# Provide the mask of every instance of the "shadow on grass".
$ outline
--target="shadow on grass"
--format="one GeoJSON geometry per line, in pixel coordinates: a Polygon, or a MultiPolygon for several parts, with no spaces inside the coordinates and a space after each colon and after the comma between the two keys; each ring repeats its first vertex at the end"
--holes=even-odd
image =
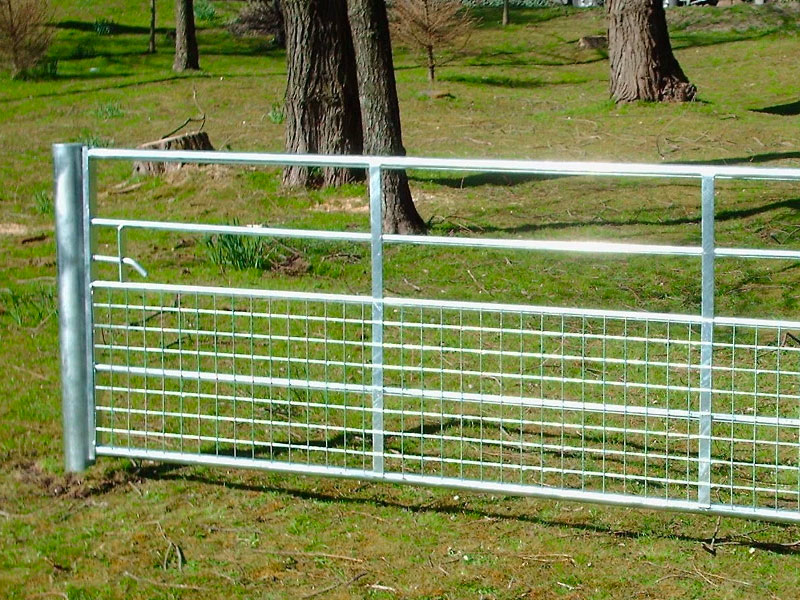
{"type": "MultiPolygon", "coordinates": [[[[708,543],[712,537],[695,534],[667,532],[662,533],[632,529],[620,529],[609,524],[594,522],[577,522],[555,517],[545,517],[534,514],[524,514],[503,512],[489,508],[466,508],[461,504],[448,504],[448,497],[437,503],[432,503],[428,500],[417,502],[404,502],[397,499],[374,495],[368,497],[344,496],[340,493],[301,489],[288,485],[260,485],[247,482],[233,481],[222,473],[217,477],[191,472],[180,471],[171,465],[158,465],[151,467],[143,467],[138,473],[140,477],[171,481],[187,481],[200,484],[220,486],[238,491],[262,493],[268,491],[289,495],[294,498],[336,505],[368,506],[401,510],[414,514],[432,513],[450,516],[461,516],[468,515],[502,521],[510,521],[571,530],[580,533],[606,535],[612,538],[637,540],[645,536],[658,539],[667,539],[695,543],[708,543]]],[[[780,555],[800,555],[800,547],[774,542],[757,541],[746,535],[727,537],[716,537],[715,544],[738,545],[758,549],[780,555]]],[[[793,525],[771,524],[776,528],[789,528],[793,525]]],[[[709,520],[709,530],[713,526],[709,520]]]]}
{"type": "Polygon", "coordinates": [[[730,166],[741,166],[751,164],[758,164],[777,160],[796,159],[800,159],[800,151],[791,151],[789,152],[771,152],[738,157],[715,159],[706,159],[691,161],[683,161],[672,163],[666,163],[664,164],[705,165],[730,166]]]}
{"type": "MultiPolygon", "coordinates": [[[[509,12],[509,22],[512,27],[538,24],[568,16],[577,10],[571,7],[566,6],[560,7],[520,8],[511,8],[509,12]]],[[[470,14],[477,19],[476,29],[494,29],[503,30],[502,24],[502,8],[496,7],[476,7],[471,9],[470,14]]]]}
{"type": "MultiPolygon", "coordinates": [[[[671,219],[651,220],[637,219],[607,220],[598,217],[592,220],[582,221],[560,221],[537,224],[524,224],[510,227],[478,226],[465,225],[458,228],[461,232],[465,229],[482,233],[501,232],[510,234],[574,228],[592,226],[614,227],[635,226],[670,226],[702,223],[699,211],[696,216],[690,216],[671,219]]],[[[716,213],[715,221],[725,221],[741,219],[773,211],[782,208],[788,208],[800,211],[800,198],[782,200],[751,208],[720,211],[716,213]]]]}
{"type": "Polygon", "coordinates": [[[785,116],[795,116],[800,114],[800,101],[780,105],[776,105],[759,109],[751,109],[752,112],[757,112],[785,116]]]}
{"type": "MultiPolygon", "coordinates": [[[[193,76],[177,75],[131,82],[126,82],[105,86],[101,86],[76,90],[52,92],[30,96],[6,98],[0,98],[0,104],[5,104],[15,102],[25,102],[29,101],[33,98],[61,97],[84,94],[117,89],[121,89],[143,85],[154,84],[183,79],[188,79],[199,75],[194,73],[193,76]]],[[[109,76],[113,78],[118,76],[109,76]]],[[[70,79],[68,76],[64,79],[70,79]]]]}
{"type": "Polygon", "coordinates": [[[505,76],[493,75],[475,75],[458,73],[460,74],[444,74],[438,78],[443,81],[462,83],[473,85],[483,85],[515,89],[519,88],[524,89],[529,89],[547,86],[575,84],[585,83],[589,79],[581,78],[576,78],[571,80],[553,81],[547,81],[537,78],[517,78],[505,76]]]}
{"type": "Polygon", "coordinates": [[[413,181],[429,183],[446,187],[460,189],[484,186],[515,186],[534,181],[544,181],[569,177],[571,175],[543,174],[531,174],[487,172],[477,173],[461,176],[443,176],[415,174],[413,172],[409,174],[409,179],[413,181]]]}
{"type": "MultiPolygon", "coordinates": [[[[94,21],[65,20],[55,23],[53,26],[58,29],[72,30],[92,33],[96,32],[96,25],[94,21]]],[[[106,35],[111,36],[119,34],[136,34],[149,35],[149,28],[142,26],[133,26],[116,23],[110,23],[111,33],[106,35]]],[[[157,27],[155,32],[162,35],[174,30],[175,28],[157,27]]]]}

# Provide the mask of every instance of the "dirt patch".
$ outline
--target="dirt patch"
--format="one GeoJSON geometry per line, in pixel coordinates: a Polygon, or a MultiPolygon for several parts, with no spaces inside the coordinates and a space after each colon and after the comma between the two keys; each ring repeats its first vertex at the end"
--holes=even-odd
{"type": "Polygon", "coordinates": [[[300,254],[295,254],[288,257],[283,261],[274,263],[273,270],[289,275],[301,275],[309,271],[310,265],[308,261],[300,254]]]}
{"type": "Polygon", "coordinates": [[[30,229],[22,224],[12,223],[0,223],[0,235],[20,236],[29,235],[30,229]]]}
{"type": "Polygon", "coordinates": [[[365,213],[369,212],[369,205],[366,199],[362,197],[347,197],[343,198],[329,198],[324,202],[315,206],[312,210],[319,212],[326,212],[365,213]]]}
{"type": "Polygon", "coordinates": [[[22,483],[37,489],[47,496],[72,498],[79,499],[106,493],[117,487],[133,482],[137,479],[133,474],[120,470],[116,470],[97,476],[88,476],[72,474],[56,475],[44,471],[40,465],[34,462],[25,462],[17,464],[14,470],[16,478],[22,483]]]}

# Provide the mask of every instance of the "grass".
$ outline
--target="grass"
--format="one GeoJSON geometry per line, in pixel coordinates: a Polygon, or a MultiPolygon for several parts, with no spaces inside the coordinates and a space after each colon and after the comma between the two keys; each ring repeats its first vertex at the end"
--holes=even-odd
{"type": "MultiPolygon", "coordinates": [[[[75,139],[94,145],[134,146],[169,132],[200,108],[207,114],[206,129],[218,149],[279,151],[283,144],[284,56],[263,39],[232,39],[220,25],[235,12],[236,2],[213,2],[218,21],[200,23],[201,73],[175,76],[165,33],[171,25],[172,2],[158,0],[158,53],[147,55],[147,10],[116,0],[91,7],[65,0],[57,4],[56,78],[42,81],[5,81],[0,89],[0,136],[6,159],[0,162],[0,345],[4,367],[0,461],[0,588],[9,599],[59,595],[69,598],[177,597],[298,598],[330,589],[317,597],[412,598],[672,598],[794,597],[800,559],[788,543],[798,539],[798,528],[722,519],[715,556],[703,549],[715,532],[715,521],[702,517],[409,487],[103,459],[80,478],[61,471],[60,387],[55,292],[55,245],[52,216],[50,144],[75,139]],[[111,33],[100,35],[95,23],[114,23],[111,33]],[[186,557],[179,568],[174,546],[186,557]]],[[[429,86],[413,55],[400,48],[395,56],[406,147],[412,155],[798,165],[800,140],[795,91],[797,30],[784,4],[759,7],[689,8],[670,11],[679,59],[704,101],[693,105],[614,105],[607,100],[607,61],[596,51],[576,49],[577,38],[604,31],[601,10],[512,9],[512,25],[500,29],[498,9],[487,9],[467,53],[442,69],[439,85],[454,97],[435,101],[420,93],[429,86]]],[[[695,184],[414,172],[409,175],[418,207],[435,234],[698,244],[699,189],[695,184]]],[[[507,253],[447,252],[389,246],[385,288],[394,295],[691,312],[700,307],[696,264],[680,260],[620,260],[507,253]]],[[[108,216],[368,231],[364,186],[296,192],[281,188],[279,174],[270,169],[200,168],[146,180],[131,180],[130,164],[106,163],[100,170],[99,212],[108,216]]],[[[214,264],[201,237],[129,232],[129,251],[156,280],[351,293],[368,292],[369,256],[363,246],[292,241],[255,255],[270,257],[269,269],[214,264]]],[[[728,246],[796,247],[800,195],[796,185],[722,182],[718,194],[718,242],[728,246]]],[[[719,262],[717,310],[730,315],[796,318],[799,293],[796,263],[719,262]]],[[[114,238],[106,231],[100,249],[112,253],[114,238]]]]}

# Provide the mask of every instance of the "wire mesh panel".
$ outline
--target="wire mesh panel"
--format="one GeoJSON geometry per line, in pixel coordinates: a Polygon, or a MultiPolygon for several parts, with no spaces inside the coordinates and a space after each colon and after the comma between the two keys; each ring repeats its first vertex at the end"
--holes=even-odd
{"type": "Polygon", "coordinates": [[[516,310],[405,305],[401,302],[388,311],[385,326],[385,416],[387,468],[414,473],[553,488],[583,490],[693,500],[697,496],[699,391],[698,380],[700,341],[698,324],[689,322],[551,313],[520,307],[516,310]]]}
{"type": "Polygon", "coordinates": [[[114,288],[97,286],[94,293],[96,382],[96,418],[99,445],[198,454],[209,454],[354,468],[371,467],[370,330],[366,304],[349,299],[340,301],[228,295],[214,292],[144,291],[130,285],[114,288]]]}
{"type": "Polygon", "coordinates": [[[779,324],[772,325],[767,322],[751,325],[746,323],[719,325],[715,331],[714,354],[714,408],[712,438],[712,497],[718,503],[800,511],[800,397],[800,344],[793,330],[779,324]]]}

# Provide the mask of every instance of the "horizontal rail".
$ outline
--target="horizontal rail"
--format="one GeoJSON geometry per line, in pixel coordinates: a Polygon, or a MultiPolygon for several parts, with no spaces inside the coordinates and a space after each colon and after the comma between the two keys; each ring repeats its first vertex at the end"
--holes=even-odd
{"type": "MultiPolygon", "coordinates": [[[[572,317],[585,317],[643,321],[647,320],[685,324],[701,324],[703,320],[699,315],[614,310],[569,308],[501,303],[488,303],[388,297],[381,300],[385,306],[398,307],[435,308],[470,311],[487,311],[572,317]]],[[[158,292],[182,294],[215,295],[225,297],[238,297],[357,304],[370,305],[374,300],[369,296],[242,288],[138,282],[123,282],[98,280],[92,283],[92,289],[124,290],[146,292],[158,292]]],[[[714,325],[791,329],[800,329],[800,321],[777,319],[773,320],[730,317],[713,317],[714,325]]]]}
{"type": "MultiPolygon", "coordinates": [[[[702,248],[698,246],[687,246],[586,241],[531,240],[508,238],[485,238],[386,234],[382,237],[385,243],[433,246],[526,250],[633,255],[702,256],[702,248]]],[[[279,238],[312,239],[335,241],[368,242],[372,239],[370,233],[267,227],[256,225],[223,225],[104,218],[92,218],[92,226],[139,229],[213,235],[236,235],[279,238]]],[[[800,250],[783,250],[740,248],[715,248],[714,255],[720,257],[795,260],[800,260],[800,250]]]]}
{"type": "Polygon", "coordinates": [[[93,218],[90,223],[95,226],[118,227],[189,233],[250,236],[282,238],[319,239],[340,241],[369,242],[372,237],[367,233],[296,229],[255,226],[222,225],[151,221],[102,218],[93,218]]]}
{"type": "Polygon", "coordinates": [[[606,162],[542,161],[487,159],[422,158],[414,157],[299,155],[294,154],[229,152],[91,148],[86,152],[90,159],[123,160],[138,160],[214,164],[285,165],[360,168],[377,167],[389,169],[399,169],[483,171],[556,175],[585,175],[651,177],[677,177],[690,178],[713,177],[729,179],[800,181],[800,168],[731,167],[714,165],[611,163],[606,162]]]}

